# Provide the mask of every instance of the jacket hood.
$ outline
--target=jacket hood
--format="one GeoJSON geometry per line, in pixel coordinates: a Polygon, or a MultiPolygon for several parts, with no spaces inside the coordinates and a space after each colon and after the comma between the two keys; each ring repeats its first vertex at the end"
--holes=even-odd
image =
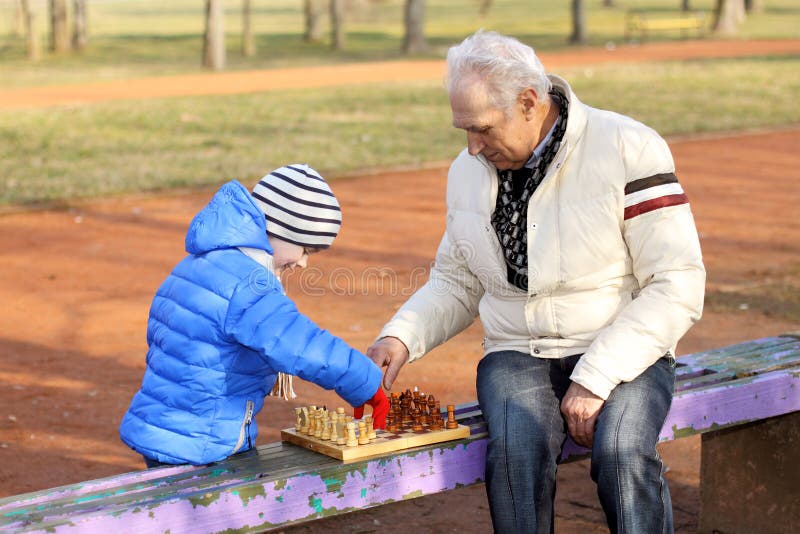
{"type": "Polygon", "coordinates": [[[265,215],[254,202],[248,190],[239,181],[231,181],[221,187],[208,204],[191,221],[185,240],[185,250],[191,254],[201,254],[215,250],[238,247],[249,247],[263,250],[272,255],[272,248],[267,237],[265,215]]]}

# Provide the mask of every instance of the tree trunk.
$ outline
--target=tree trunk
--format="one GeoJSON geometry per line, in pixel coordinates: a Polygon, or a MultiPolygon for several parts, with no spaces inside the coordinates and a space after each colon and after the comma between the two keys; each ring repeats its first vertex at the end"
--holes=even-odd
{"type": "Polygon", "coordinates": [[[572,18],[572,33],[569,38],[569,42],[573,44],[584,44],[586,41],[585,16],[585,12],[583,0],[572,0],[571,6],[572,18]]]}
{"type": "Polygon", "coordinates": [[[405,13],[405,34],[403,46],[403,53],[408,54],[420,53],[427,50],[427,46],[424,31],[425,0],[406,0],[405,13]]]}
{"type": "Polygon", "coordinates": [[[745,9],[746,13],[759,13],[763,12],[764,7],[763,0],[745,0],[745,9]]]}
{"type": "Polygon", "coordinates": [[[681,10],[684,12],[688,12],[691,10],[690,1],[691,0],[682,0],[681,6],[681,10]]]}
{"type": "Polygon", "coordinates": [[[252,0],[243,0],[242,13],[242,55],[245,57],[253,57],[255,54],[255,45],[252,30],[252,0]]]}
{"type": "Polygon", "coordinates": [[[203,52],[203,66],[213,70],[222,70],[225,66],[225,51],[223,13],[223,0],[206,0],[206,19],[203,52]]]}
{"type": "Polygon", "coordinates": [[[304,0],[305,30],[304,40],[307,42],[318,42],[322,37],[321,17],[322,17],[324,9],[323,0],[304,0]]]}
{"type": "Polygon", "coordinates": [[[736,33],[738,24],[743,18],[744,8],[743,0],[717,0],[715,11],[715,18],[713,26],[713,33],[720,35],[732,35],[736,33]]]}
{"type": "Polygon", "coordinates": [[[20,36],[24,35],[25,31],[25,17],[24,0],[15,0],[14,15],[14,19],[12,23],[12,35],[16,36],[20,36]]]}
{"type": "Polygon", "coordinates": [[[493,2],[493,0],[481,0],[479,10],[479,16],[483,18],[483,17],[487,16],[489,12],[493,2]]]}
{"type": "Polygon", "coordinates": [[[36,61],[40,59],[41,55],[40,37],[36,20],[35,14],[31,5],[32,0],[22,0],[23,16],[25,24],[26,41],[27,49],[27,57],[32,61],[36,61]]]}
{"type": "Polygon", "coordinates": [[[51,38],[50,47],[53,52],[60,53],[69,50],[70,44],[69,32],[67,22],[67,9],[66,0],[50,0],[51,28],[51,38]]]}
{"type": "Polygon", "coordinates": [[[606,7],[614,7],[614,0],[603,0],[603,6],[606,7]]]}
{"type": "Polygon", "coordinates": [[[341,50],[344,46],[344,0],[330,0],[331,41],[331,47],[335,50],[341,50]]]}
{"type": "Polygon", "coordinates": [[[72,47],[75,50],[84,50],[88,42],[86,8],[86,0],[74,0],[73,5],[74,12],[73,15],[73,24],[72,47]]]}

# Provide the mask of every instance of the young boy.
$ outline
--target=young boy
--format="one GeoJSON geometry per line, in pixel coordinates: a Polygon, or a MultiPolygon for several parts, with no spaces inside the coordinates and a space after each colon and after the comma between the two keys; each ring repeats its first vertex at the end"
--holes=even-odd
{"type": "Polygon", "coordinates": [[[136,393],[119,429],[122,441],[144,456],[148,468],[163,464],[208,464],[254,447],[258,431],[254,416],[262,409],[264,396],[284,385],[279,375],[296,375],[327,389],[333,389],[351,406],[372,405],[376,428],[384,428],[389,405],[381,386],[381,371],[372,361],[302,315],[284,293],[279,278],[281,271],[306,266],[309,255],[329,247],[340,229],[341,215],[339,204],[325,180],[307,165],[290,165],[274,170],[259,181],[251,194],[236,180],[225,184],[191,222],[185,241],[189,255],[174,268],[157,292],[151,305],[147,334],[148,345],[147,366],[140,391],[136,393]]]}

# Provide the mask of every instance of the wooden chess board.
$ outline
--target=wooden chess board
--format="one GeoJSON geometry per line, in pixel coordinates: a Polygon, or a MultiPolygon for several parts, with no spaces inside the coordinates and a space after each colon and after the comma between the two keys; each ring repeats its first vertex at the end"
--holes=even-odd
{"type": "Polygon", "coordinates": [[[359,459],[414,447],[449,441],[464,438],[470,435],[469,426],[459,425],[456,429],[427,430],[420,433],[416,433],[410,430],[403,430],[396,432],[391,432],[384,430],[376,430],[377,437],[368,444],[349,447],[301,433],[293,428],[281,430],[281,439],[294,444],[332,457],[343,461],[359,459]]]}

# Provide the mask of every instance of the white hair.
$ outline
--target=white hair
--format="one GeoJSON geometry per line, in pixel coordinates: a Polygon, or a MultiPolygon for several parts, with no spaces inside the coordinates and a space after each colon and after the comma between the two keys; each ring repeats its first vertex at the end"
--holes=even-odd
{"type": "Polygon", "coordinates": [[[446,86],[449,94],[475,78],[485,85],[491,103],[497,108],[508,112],[521,92],[529,88],[533,89],[538,98],[547,98],[552,86],[547,76],[543,65],[531,47],[514,38],[502,35],[496,32],[480,30],[447,51],[447,63],[446,86]]]}

